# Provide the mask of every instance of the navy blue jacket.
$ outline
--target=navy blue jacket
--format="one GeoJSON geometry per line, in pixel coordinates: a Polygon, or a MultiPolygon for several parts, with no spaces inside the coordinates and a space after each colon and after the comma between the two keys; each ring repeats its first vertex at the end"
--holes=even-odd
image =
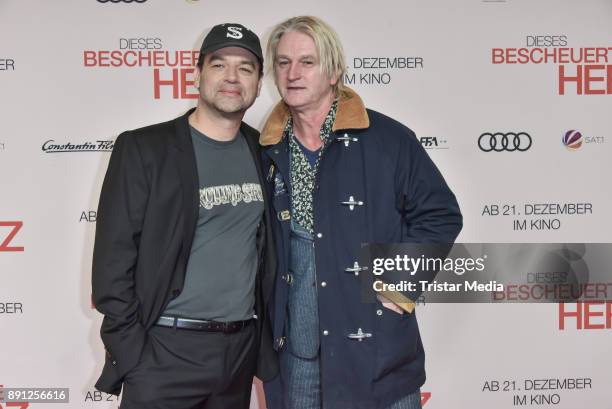
{"type": "MultiPolygon", "coordinates": [[[[321,157],[313,195],[314,227],[320,332],[320,351],[323,409],[382,409],[420,387],[425,381],[424,352],[414,311],[400,315],[376,303],[363,302],[361,291],[360,266],[356,265],[362,242],[429,242],[452,243],[462,228],[462,217],[455,197],[411,130],[394,120],[379,113],[365,108],[359,96],[350,90],[340,99],[329,145],[321,157]]],[[[288,143],[283,133],[289,113],[287,106],[281,102],[271,114],[260,137],[260,143],[265,147],[263,164],[274,213],[273,228],[277,245],[277,278],[272,314],[275,348],[280,351],[286,343],[287,295],[291,279],[288,269],[290,221],[291,216],[288,153],[288,143]]]]}

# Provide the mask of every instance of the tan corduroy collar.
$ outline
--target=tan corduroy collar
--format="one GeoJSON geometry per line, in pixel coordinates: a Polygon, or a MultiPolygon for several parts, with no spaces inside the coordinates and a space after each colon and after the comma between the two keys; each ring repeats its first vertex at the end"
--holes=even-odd
{"type": "MultiPolygon", "coordinates": [[[[332,131],[347,129],[364,129],[369,127],[369,119],[363,102],[357,93],[351,89],[347,87],[345,93],[339,99],[336,117],[332,131]]],[[[273,145],[279,142],[282,138],[289,116],[289,107],[281,100],[273,110],[269,116],[260,135],[260,144],[263,146],[273,145]]]]}

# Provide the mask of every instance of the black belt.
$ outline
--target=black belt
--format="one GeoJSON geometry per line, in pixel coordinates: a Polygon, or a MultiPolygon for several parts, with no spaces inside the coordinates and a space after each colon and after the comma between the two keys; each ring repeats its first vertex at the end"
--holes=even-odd
{"type": "Polygon", "coordinates": [[[235,333],[246,327],[253,319],[241,321],[223,322],[204,320],[190,319],[174,317],[169,317],[161,316],[155,324],[159,326],[193,330],[212,332],[235,333]]]}

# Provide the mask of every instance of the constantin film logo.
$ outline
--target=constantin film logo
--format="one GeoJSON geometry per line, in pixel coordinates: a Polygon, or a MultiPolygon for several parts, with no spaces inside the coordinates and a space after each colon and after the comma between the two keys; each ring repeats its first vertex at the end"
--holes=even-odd
{"type": "Polygon", "coordinates": [[[605,142],[604,136],[588,136],[584,137],[580,131],[574,130],[569,130],[564,133],[561,140],[564,146],[570,151],[574,151],[578,150],[585,144],[601,144],[605,142]]]}
{"type": "Polygon", "coordinates": [[[100,50],[83,50],[83,67],[90,69],[110,69],[108,70],[150,68],[152,73],[153,99],[160,99],[162,94],[171,94],[173,99],[197,99],[199,95],[193,88],[194,71],[199,55],[199,50],[173,50],[165,49],[161,39],[157,37],[146,37],[133,36],[118,39],[118,46],[100,50]]]}
{"type": "Polygon", "coordinates": [[[53,140],[47,140],[42,146],[41,150],[45,153],[66,153],[89,152],[112,152],[114,144],[114,140],[98,140],[94,142],[86,142],[78,143],[66,142],[60,143],[53,140]]]}
{"type": "Polygon", "coordinates": [[[612,47],[608,46],[584,47],[569,47],[568,36],[563,34],[555,35],[545,34],[541,35],[527,35],[521,47],[501,48],[491,48],[491,64],[496,65],[506,64],[531,65],[552,65],[557,66],[557,95],[565,95],[569,93],[580,95],[612,95],[612,65],[609,61],[612,56],[612,47]]]}
{"type": "Polygon", "coordinates": [[[531,148],[533,141],[530,135],[525,132],[485,132],[480,135],[478,139],[477,144],[481,151],[486,152],[524,152],[531,148]]]}

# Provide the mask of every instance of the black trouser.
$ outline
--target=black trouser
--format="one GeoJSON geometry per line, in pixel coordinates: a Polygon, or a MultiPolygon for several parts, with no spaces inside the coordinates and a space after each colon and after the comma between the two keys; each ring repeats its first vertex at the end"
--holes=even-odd
{"type": "Polygon", "coordinates": [[[256,365],[256,325],[252,320],[249,325],[235,333],[209,332],[154,326],[148,333],[148,337],[139,364],[126,375],[120,409],[196,409],[248,409],[250,404],[251,387],[256,365]]]}

